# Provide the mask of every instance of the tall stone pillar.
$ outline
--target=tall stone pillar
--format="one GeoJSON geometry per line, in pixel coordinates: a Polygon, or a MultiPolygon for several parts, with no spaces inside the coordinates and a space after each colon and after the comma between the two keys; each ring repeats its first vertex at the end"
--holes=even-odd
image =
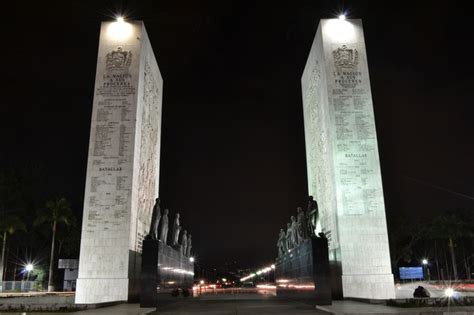
{"type": "Polygon", "coordinates": [[[85,194],[78,280],[77,280],[76,303],[85,304],[132,300],[137,297],[141,262],[142,240],[147,233],[150,225],[153,205],[159,190],[159,174],[162,92],[163,81],[143,23],[139,21],[129,22],[103,22],[101,27],[92,116],[85,194]]]}
{"type": "Polygon", "coordinates": [[[378,149],[364,36],[361,20],[350,20],[328,19],[320,22],[302,78],[302,84],[308,183],[309,193],[318,201],[320,212],[320,223],[317,228],[317,232],[324,232],[329,239],[330,260],[334,274],[339,274],[339,278],[333,284],[341,283],[341,274],[343,297],[382,299],[394,298],[394,284],[392,276],[378,149]]]}

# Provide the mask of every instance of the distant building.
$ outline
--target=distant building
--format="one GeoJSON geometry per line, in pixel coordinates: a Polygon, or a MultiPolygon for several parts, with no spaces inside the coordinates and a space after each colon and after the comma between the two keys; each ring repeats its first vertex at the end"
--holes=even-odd
{"type": "Polygon", "coordinates": [[[65,269],[64,274],[63,291],[75,291],[76,289],[76,283],[78,275],[78,264],[79,260],[77,259],[59,259],[58,264],[58,269],[65,269]]]}

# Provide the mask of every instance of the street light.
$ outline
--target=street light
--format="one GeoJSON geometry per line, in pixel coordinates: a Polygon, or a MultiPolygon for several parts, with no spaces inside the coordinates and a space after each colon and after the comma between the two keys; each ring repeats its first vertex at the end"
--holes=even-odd
{"type": "Polygon", "coordinates": [[[25,269],[27,277],[27,281],[30,281],[29,276],[31,271],[33,271],[34,267],[34,265],[30,263],[29,263],[25,265],[25,269]]]}
{"type": "Polygon", "coordinates": [[[445,291],[445,295],[449,298],[450,298],[454,295],[455,291],[451,288],[447,288],[445,291]]]}
{"type": "Polygon", "coordinates": [[[25,266],[25,270],[29,273],[29,272],[33,271],[34,267],[33,264],[30,263],[25,266]]]}
{"type": "Polygon", "coordinates": [[[425,274],[426,272],[427,280],[430,281],[430,272],[428,264],[429,263],[428,259],[424,258],[423,260],[422,258],[422,263],[425,274]]]}

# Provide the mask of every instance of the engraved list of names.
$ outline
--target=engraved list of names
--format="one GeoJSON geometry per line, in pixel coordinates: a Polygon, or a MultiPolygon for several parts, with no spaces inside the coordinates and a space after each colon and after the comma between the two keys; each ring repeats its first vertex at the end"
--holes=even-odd
{"type": "Polygon", "coordinates": [[[86,231],[91,232],[101,230],[123,230],[128,228],[128,219],[123,220],[129,213],[132,182],[131,173],[133,158],[133,146],[134,122],[131,118],[135,109],[136,88],[133,83],[137,81],[130,70],[134,55],[131,48],[109,44],[98,67],[103,67],[101,75],[97,77],[92,123],[89,163],[89,181],[87,191],[86,205],[88,210],[86,231]]]}
{"type": "Polygon", "coordinates": [[[332,59],[333,71],[329,75],[330,88],[329,97],[334,113],[335,135],[334,140],[335,148],[335,176],[338,183],[338,201],[342,206],[344,216],[371,215],[379,209],[384,209],[382,196],[376,135],[368,71],[367,66],[360,61],[366,61],[365,56],[359,56],[366,51],[364,47],[357,44],[348,45],[334,44],[332,48],[332,59]]]}

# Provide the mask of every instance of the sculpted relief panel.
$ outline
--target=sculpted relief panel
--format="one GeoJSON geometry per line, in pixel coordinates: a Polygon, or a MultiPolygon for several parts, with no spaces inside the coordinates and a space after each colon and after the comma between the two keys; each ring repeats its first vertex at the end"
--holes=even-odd
{"type": "Polygon", "coordinates": [[[139,182],[137,209],[138,213],[137,217],[140,224],[139,230],[137,232],[137,243],[139,249],[141,241],[148,231],[146,229],[150,226],[151,212],[157,195],[158,177],[159,158],[158,154],[160,129],[159,123],[160,121],[159,102],[160,94],[158,82],[153,75],[149,62],[146,59],[144,67],[143,80],[144,84],[143,99],[141,118],[141,130],[138,184],[139,182]]]}
{"type": "Polygon", "coordinates": [[[338,248],[336,217],[334,191],[335,193],[334,181],[332,175],[332,167],[329,153],[328,144],[330,140],[330,134],[328,130],[327,121],[329,118],[326,106],[323,102],[321,92],[321,69],[318,61],[315,61],[310,77],[304,100],[304,112],[306,143],[308,172],[309,192],[318,202],[320,211],[320,226],[316,227],[317,233],[324,232],[328,239],[330,249],[338,248]]]}

